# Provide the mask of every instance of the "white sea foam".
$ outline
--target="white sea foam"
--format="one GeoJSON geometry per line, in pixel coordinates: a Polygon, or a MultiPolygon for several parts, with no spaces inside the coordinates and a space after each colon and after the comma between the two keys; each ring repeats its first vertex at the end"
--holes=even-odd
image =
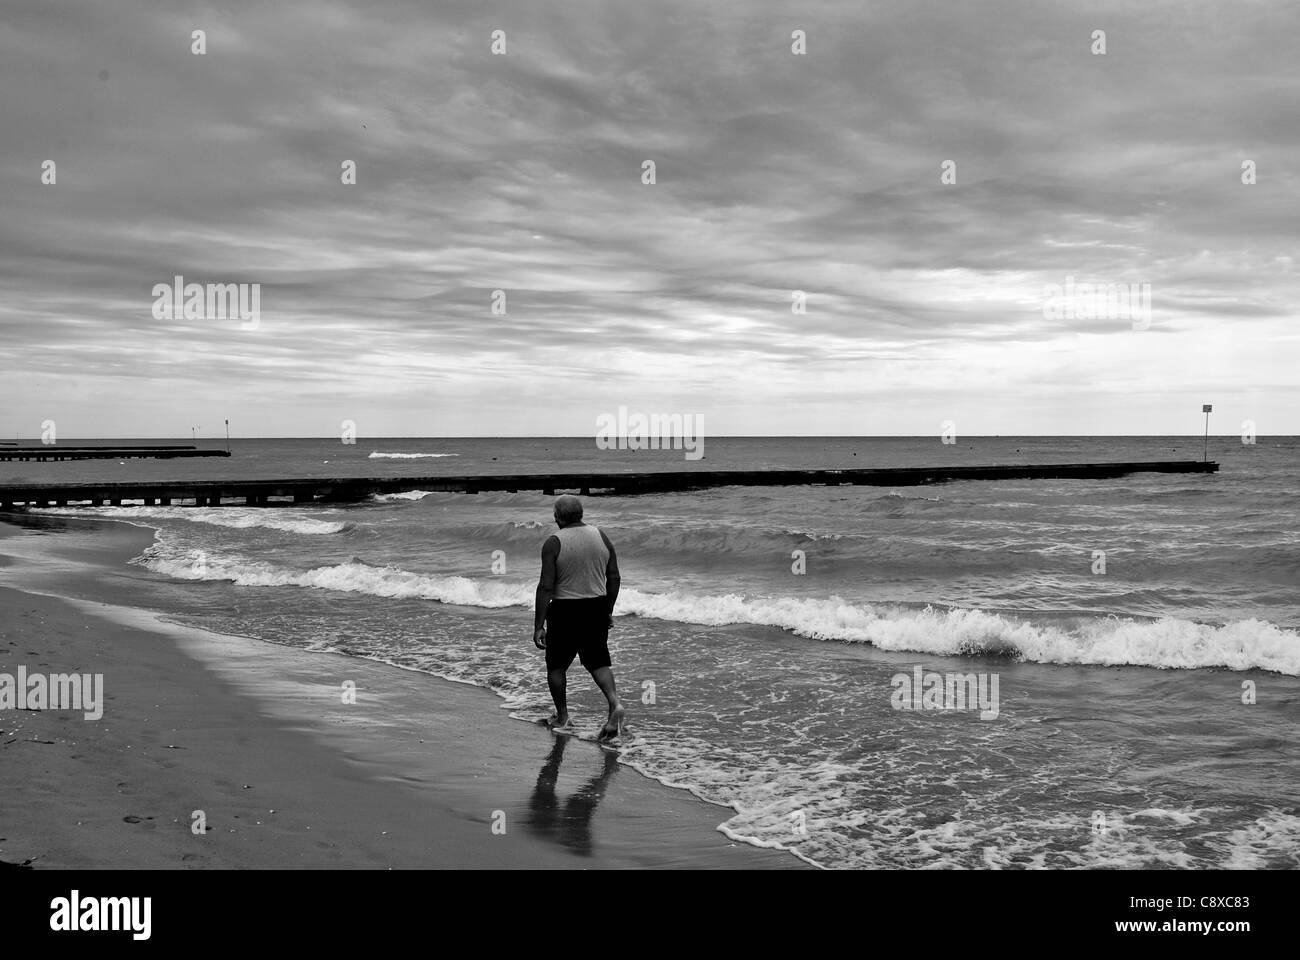
{"type": "Polygon", "coordinates": [[[1230,869],[1258,869],[1271,867],[1300,868],[1300,816],[1274,810],[1242,829],[1232,831],[1225,838],[1230,848],[1223,868],[1230,869]]]}
{"type": "MultiPolygon", "coordinates": [[[[619,613],[710,626],[745,624],[779,627],[812,639],[867,643],[884,650],[920,652],[935,655],[999,655],[1040,663],[1147,666],[1165,668],[1225,667],[1235,670],[1260,669],[1300,676],[1300,634],[1257,619],[1236,621],[1220,627],[1169,618],[1153,622],[1099,617],[1070,628],[1039,624],[977,610],[906,609],[887,605],[854,604],[839,599],[689,595],[675,592],[652,594],[628,588],[620,592],[619,613]]],[[[356,561],[295,571],[264,562],[177,553],[160,543],[144,561],[152,570],[182,579],[228,580],[243,586],[300,586],[394,598],[412,598],[491,608],[533,605],[533,583],[422,574],[390,566],[373,566],[356,561]]]]}
{"type": "Polygon", "coordinates": [[[457,453],[430,453],[408,452],[380,452],[376,451],[370,453],[368,459],[375,459],[383,458],[396,459],[413,459],[455,457],[461,456],[457,453]]]}
{"type": "Polygon", "coordinates": [[[325,521],[286,513],[279,508],[123,506],[119,507],[91,507],[45,508],[31,511],[36,513],[102,517],[114,519],[147,519],[178,520],[237,529],[261,528],[304,535],[328,535],[340,533],[352,527],[352,522],[325,521]]]}

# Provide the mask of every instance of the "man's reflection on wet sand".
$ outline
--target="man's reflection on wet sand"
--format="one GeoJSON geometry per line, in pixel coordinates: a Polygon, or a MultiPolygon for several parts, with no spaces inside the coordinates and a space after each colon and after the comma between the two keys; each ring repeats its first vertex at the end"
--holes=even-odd
{"type": "Polygon", "coordinates": [[[570,738],[557,736],[545,763],[540,770],[529,804],[529,814],[526,825],[539,834],[560,843],[579,855],[590,856],[594,849],[591,822],[598,804],[603,797],[618,766],[617,755],[602,749],[603,766],[600,772],[585,783],[561,803],[556,794],[556,785],[564,752],[570,738]]]}

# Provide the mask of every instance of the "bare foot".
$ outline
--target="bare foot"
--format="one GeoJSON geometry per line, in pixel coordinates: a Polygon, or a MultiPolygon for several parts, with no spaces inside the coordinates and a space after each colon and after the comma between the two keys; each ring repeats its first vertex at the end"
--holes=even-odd
{"type": "Polygon", "coordinates": [[[611,708],[608,719],[601,730],[598,739],[605,740],[612,739],[620,734],[625,713],[625,709],[620,702],[611,708]]]}
{"type": "Polygon", "coordinates": [[[548,727],[553,730],[568,730],[572,729],[572,723],[570,718],[567,713],[561,717],[553,713],[545,722],[548,727]]]}

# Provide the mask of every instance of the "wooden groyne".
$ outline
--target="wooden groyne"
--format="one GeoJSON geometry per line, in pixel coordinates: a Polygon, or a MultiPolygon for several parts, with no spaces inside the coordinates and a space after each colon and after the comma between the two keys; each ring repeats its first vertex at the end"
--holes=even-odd
{"type": "Polygon", "coordinates": [[[97,459],[167,459],[195,457],[227,457],[231,454],[227,450],[199,449],[193,446],[165,445],[147,445],[120,447],[94,446],[63,446],[52,445],[26,446],[8,445],[0,446],[0,461],[53,461],[97,459]]]}
{"type": "Polygon", "coordinates": [[[16,506],[119,505],[132,500],[151,505],[232,505],[265,506],[315,502],[358,502],[373,495],[420,491],[464,493],[538,491],[547,496],[566,491],[586,495],[621,495],[674,492],[729,486],[861,485],[882,486],[913,486],[964,480],[1029,479],[1108,479],[1141,472],[1182,473],[1217,473],[1217,461],[1158,461],[1074,464],[822,470],[686,471],[637,473],[596,473],[216,481],[203,480],[49,484],[0,484],[0,510],[16,506]]]}

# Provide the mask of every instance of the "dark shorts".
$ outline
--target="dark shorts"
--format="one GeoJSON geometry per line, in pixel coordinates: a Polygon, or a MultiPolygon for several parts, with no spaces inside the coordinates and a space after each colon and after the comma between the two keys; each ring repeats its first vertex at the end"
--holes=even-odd
{"type": "Polygon", "coordinates": [[[552,600],[547,608],[546,619],[547,634],[546,663],[548,669],[568,669],[576,655],[588,671],[611,666],[611,660],[607,645],[609,612],[607,597],[552,600]]]}

